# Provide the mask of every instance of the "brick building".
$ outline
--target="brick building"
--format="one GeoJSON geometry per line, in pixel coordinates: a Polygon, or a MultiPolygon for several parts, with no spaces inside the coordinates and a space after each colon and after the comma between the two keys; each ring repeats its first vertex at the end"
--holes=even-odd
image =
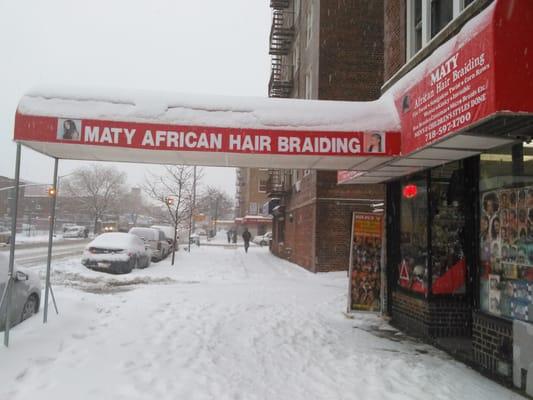
{"type": "Polygon", "coordinates": [[[266,192],[266,188],[268,177],[268,170],[259,168],[242,168],[237,168],[236,175],[236,189],[235,222],[240,232],[244,227],[248,228],[253,236],[262,235],[271,230],[272,225],[271,218],[264,207],[268,200],[266,192]]]}
{"type": "MultiPolygon", "coordinates": [[[[307,99],[364,101],[377,99],[380,94],[383,72],[383,0],[354,0],[350,1],[332,0],[295,0],[291,1],[271,1],[273,13],[270,41],[270,53],[272,57],[272,70],[269,85],[269,96],[307,99]]],[[[270,170],[268,189],[274,216],[272,252],[314,272],[321,272],[348,269],[350,249],[352,215],[353,211],[372,211],[371,205],[383,202],[384,188],[379,185],[337,185],[336,171],[298,170],[270,170]]]]}

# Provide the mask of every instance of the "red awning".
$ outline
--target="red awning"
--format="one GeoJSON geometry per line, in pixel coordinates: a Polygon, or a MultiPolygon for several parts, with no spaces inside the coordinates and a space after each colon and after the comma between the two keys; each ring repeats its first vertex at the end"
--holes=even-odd
{"type": "Polygon", "coordinates": [[[212,166],[341,169],[367,164],[371,167],[391,159],[400,153],[399,125],[391,98],[373,102],[345,102],[179,95],[164,93],[126,92],[46,88],[32,91],[20,100],[15,123],[15,140],[35,150],[56,158],[167,164],[194,164],[212,166]]]}

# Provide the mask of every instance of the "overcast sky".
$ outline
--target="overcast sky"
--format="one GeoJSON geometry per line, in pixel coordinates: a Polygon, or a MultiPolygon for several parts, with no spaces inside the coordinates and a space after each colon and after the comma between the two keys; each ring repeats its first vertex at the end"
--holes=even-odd
{"type": "MultiPolygon", "coordinates": [[[[12,141],[14,116],[19,98],[31,87],[43,84],[75,85],[160,90],[190,93],[266,96],[269,71],[268,40],[270,25],[270,7],[266,0],[20,0],[0,0],[0,175],[14,176],[15,145],[12,141]]],[[[33,181],[49,183],[52,179],[52,162],[46,157],[27,149],[23,149],[22,178],[33,181]]],[[[234,195],[235,171],[229,168],[205,168],[204,184],[215,185],[234,195]]],[[[156,172],[159,167],[130,164],[116,164],[128,174],[130,184],[142,183],[147,168],[156,172]]],[[[61,161],[59,175],[68,174],[82,162],[61,161]]]]}

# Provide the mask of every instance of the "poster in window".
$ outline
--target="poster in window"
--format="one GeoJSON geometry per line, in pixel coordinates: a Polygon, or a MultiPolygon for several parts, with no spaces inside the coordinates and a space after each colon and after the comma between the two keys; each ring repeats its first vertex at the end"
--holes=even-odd
{"type": "Polygon", "coordinates": [[[367,213],[359,213],[355,212],[352,218],[352,239],[350,255],[349,282],[349,311],[355,310],[380,311],[380,302],[382,246],[382,229],[383,219],[382,215],[367,213]]]}
{"type": "Polygon", "coordinates": [[[480,256],[482,269],[480,277],[481,299],[481,308],[491,314],[511,319],[518,319],[528,321],[533,320],[532,292],[533,280],[533,187],[528,186],[519,188],[504,188],[483,193],[481,199],[480,234],[480,256]]]}

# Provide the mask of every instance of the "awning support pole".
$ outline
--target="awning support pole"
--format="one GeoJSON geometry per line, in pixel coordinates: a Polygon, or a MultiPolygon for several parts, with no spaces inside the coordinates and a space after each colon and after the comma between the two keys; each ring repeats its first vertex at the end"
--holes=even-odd
{"type": "MultiPolygon", "coordinates": [[[[53,240],[54,228],[55,224],[56,204],[56,200],[58,193],[57,189],[58,171],[58,158],[54,158],[54,163],[53,192],[51,195],[51,208],[49,230],[48,250],[47,261],[46,275],[45,284],[45,296],[43,318],[43,323],[47,323],[48,314],[48,310],[49,292],[51,292],[50,278],[52,254],[53,240]]],[[[52,292],[53,301],[57,313],[57,306],[52,292]]]]}
{"type": "MultiPolygon", "coordinates": [[[[11,308],[11,288],[14,282],[13,271],[14,273],[14,261],[15,251],[16,233],[18,209],[19,198],[20,178],[21,150],[21,144],[17,142],[15,169],[15,193],[13,201],[14,203],[12,209],[11,226],[10,249],[8,277],[3,296],[3,300],[6,306],[4,340],[4,344],[7,348],[9,345],[10,318],[11,308]]],[[[0,302],[0,309],[2,305],[0,302]]]]}
{"type": "Polygon", "coordinates": [[[49,288],[50,290],[50,292],[54,307],[55,310],[57,315],[59,315],[59,313],[55,297],[52,286],[51,284],[49,288]]]}

